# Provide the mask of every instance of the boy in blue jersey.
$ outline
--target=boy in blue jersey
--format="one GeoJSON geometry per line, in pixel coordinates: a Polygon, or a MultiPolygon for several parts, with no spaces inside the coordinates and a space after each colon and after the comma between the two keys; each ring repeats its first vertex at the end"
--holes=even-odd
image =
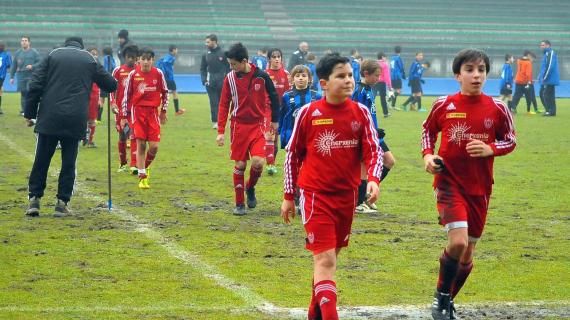
{"type": "Polygon", "coordinates": [[[319,80],[317,75],[316,72],[316,66],[315,61],[316,63],[316,58],[315,54],[311,53],[308,53],[306,57],[306,63],[304,64],[309,70],[312,78],[311,82],[311,89],[316,91],[320,93],[322,91],[319,84],[319,80]]]}
{"type": "MultiPolygon", "coordinates": [[[[115,68],[116,68],[116,64],[113,56],[113,52],[111,47],[104,47],[102,51],[103,55],[103,67],[108,73],[112,73],[115,68]]],[[[103,107],[105,104],[105,99],[109,99],[109,93],[102,90],[100,91],[99,108],[97,120],[99,123],[102,117],[103,107]]]]}
{"type": "Polygon", "coordinates": [[[5,51],[5,44],[2,42],[0,42],[0,115],[4,114],[1,107],[2,103],[2,90],[3,84],[7,74],[7,71],[10,67],[12,63],[11,56],[9,52],[5,51]]]}
{"type": "Polygon", "coordinates": [[[514,61],[514,57],[510,54],[506,54],[505,57],[505,64],[504,64],[501,72],[500,89],[500,94],[499,99],[503,101],[507,100],[507,106],[511,109],[512,97],[513,80],[514,78],[513,73],[512,66],[511,66],[514,61]]]}
{"type": "Polygon", "coordinates": [[[355,84],[361,83],[360,82],[360,74],[361,76],[360,69],[360,63],[359,58],[360,56],[357,49],[352,49],[351,52],[350,63],[352,67],[353,71],[353,76],[355,84]]]}
{"type": "Polygon", "coordinates": [[[401,46],[395,46],[394,50],[395,54],[391,57],[390,64],[391,81],[393,90],[394,90],[394,95],[390,98],[391,104],[392,109],[396,109],[396,102],[397,98],[401,93],[402,84],[402,80],[406,79],[403,60],[400,56],[402,50],[401,46]]]}
{"type": "Polygon", "coordinates": [[[409,74],[409,80],[408,84],[411,88],[412,95],[408,99],[403,105],[403,109],[407,110],[409,104],[411,103],[410,110],[415,110],[414,105],[417,105],[417,111],[422,112],[426,112],[426,110],[421,108],[421,97],[423,92],[422,87],[424,80],[422,79],[423,73],[427,66],[423,61],[424,57],[423,52],[417,52],[415,60],[410,67],[409,74]]]}
{"type": "Polygon", "coordinates": [[[174,80],[174,73],[173,66],[178,52],[178,48],[174,45],[170,45],[168,54],[167,54],[156,63],[157,67],[160,68],[164,75],[167,85],[167,87],[173,98],[174,105],[175,111],[175,115],[183,115],[187,110],[183,108],[179,108],[179,99],[178,99],[176,83],[174,80]]]}
{"type": "MultiPolygon", "coordinates": [[[[384,130],[379,128],[376,114],[375,97],[373,86],[377,83],[381,73],[380,65],[374,60],[368,59],[363,61],[360,69],[361,75],[361,82],[355,85],[355,89],[352,96],[352,100],[360,103],[366,106],[370,111],[375,128],[377,128],[380,146],[383,151],[383,164],[380,181],[383,181],[395,163],[395,159],[384,140],[385,133],[384,130]]],[[[366,166],[362,162],[361,169],[361,183],[358,189],[358,201],[356,209],[356,213],[367,213],[376,212],[378,207],[373,203],[369,203],[366,198],[366,191],[367,183],[366,166]]]]}
{"type": "Polygon", "coordinates": [[[266,70],[268,66],[268,59],[267,57],[268,49],[269,48],[266,47],[258,49],[257,54],[257,55],[252,56],[251,61],[258,69],[262,70],[266,70]]]}

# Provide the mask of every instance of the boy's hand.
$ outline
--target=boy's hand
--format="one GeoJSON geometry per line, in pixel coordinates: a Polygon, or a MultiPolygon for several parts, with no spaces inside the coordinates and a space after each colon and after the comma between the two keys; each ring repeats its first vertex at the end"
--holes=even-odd
{"type": "Polygon", "coordinates": [[[225,137],[224,134],[218,134],[216,140],[217,145],[219,146],[223,146],[224,144],[225,137]]]}
{"type": "Polygon", "coordinates": [[[442,172],[443,171],[443,167],[442,166],[435,163],[434,160],[437,159],[443,160],[439,155],[427,154],[424,157],[424,162],[425,170],[430,173],[433,174],[437,174],[442,172]]]}
{"type": "Polygon", "coordinates": [[[167,122],[167,116],[166,111],[161,111],[159,116],[160,124],[163,125],[167,122]]]}
{"type": "Polygon", "coordinates": [[[114,103],[111,104],[111,109],[114,114],[119,114],[119,110],[116,104],[114,103]]]}
{"type": "Polygon", "coordinates": [[[494,152],[490,145],[489,145],[482,141],[474,139],[470,139],[472,140],[466,145],[466,150],[471,157],[486,157],[493,156],[494,152]]]}
{"type": "Polygon", "coordinates": [[[295,205],[293,200],[283,200],[281,207],[281,215],[283,219],[283,220],[286,224],[290,224],[291,223],[290,216],[292,220],[295,216],[295,205]]]}
{"type": "Polygon", "coordinates": [[[274,132],[278,130],[279,124],[278,122],[272,122],[271,125],[272,129],[273,127],[274,132]]]}
{"type": "Polygon", "coordinates": [[[374,203],[377,201],[379,194],[379,186],[376,182],[372,181],[369,181],[367,185],[367,199],[368,203],[374,203]]]}

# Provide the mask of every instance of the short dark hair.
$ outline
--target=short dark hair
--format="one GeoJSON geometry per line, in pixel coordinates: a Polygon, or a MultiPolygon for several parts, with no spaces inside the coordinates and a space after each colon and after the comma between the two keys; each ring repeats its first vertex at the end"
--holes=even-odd
{"type": "Polygon", "coordinates": [[[536,58],[536,56],[533,52],[529,50],[525,50],[523,54],[523,55],[528,57],[529,56],[535,58],[536,58]]]}
{"type": "Polygon", "coordinates": [[[168,49],[170,51],[168,52],[172,52],[178,48],[176,45],[170,45],[168,49]]]}
{"type": "Polygon", "coordinates": [[[144,47],[139,50],[139,57],[141,57],[145,55],[149,55],[152,59],[153,58],[155,57],[155,53],[152,48],[148,47],[144,47]]]}
{"type": "Polygon", "coordinates": [[[225,52],[225,54],[226,58],[236,60],[234,61],[239,61],[248,60],[248,52],[246,47],[240,42],[239,42],[230,46],[229,50],[225,52]]]}
{"type": "Polygon", "coordinates": [[[81,37],[76,36],[72,36],[65,39],[64,46],[66,46],[72,42],[75,42],[79,44],[82,50],[84,48],[83,41],[81,37]]]}
{"type": "Polygon", "coordinates": [[[122,55],[125,57],[130,56],[138,57],[139,55],[139,50],[138,46],[134,45],[129,45],[125,47],[124,47],[122,51],[122,55]]]}
{"type": "Polygon", "coordinates": [[[117,38],[128,39],[129,35],[129,34],[128,30],[124,29],[123,29],[118,32],[117,38]]]}
{"type": "Polygon", "coordinates": [[[490,63],[488,55],[484,51],[477,49],[464,49],[458,52],[453,61],[452,65],[452,69],[454,74],[460,74],[461,66],[467,62],[470,62],[482,60],[485,64],[486,74],[488,74],[490,70],[490,63]]]}
{"type": "Polygon", "coordinates": [[[365,70],[369,75],[373,74],[378,70],[380,69],[380,66],[377,61],[370,59],[366,59],[361,63],[360,70],[360,75],[362,76],[366,75],[364,74],[365,70]]]}
{"type": "Polygon", "coordinates": [[[551,46],[551,42],[548,40],[542,40],[540,41],[546,44],[546,45],[551,46]]]}
{"type": "Polygon", "coordinates": [[[21,38],[25,38],[29,41],[31,41],[31,40],[30,36],[26,35],[22,35],[21,38]]]}
{"type": "Polygon", "coordinates": [[[278,52],[281,56],[282,58],[283,56],[283,54],[281,49],[277,48],[271,48],[267,50],[267,58],[270,59],[274,52],[278,52]]]}
{"type": "Polygon", "coordinates": [[[105,46],[102,50],[103,55],[112,55],[113,53],[112,47],[108,46],[106,48],[105,46]]]}
{"type": "Polygon", "coordinates": [[[394,52],[398,54],[401,53],[402,49],[402,47],[398,45],[399,46],[395,46],[394,48],[394,52]]]}
{"type": "Polygon", "coordinates": [[[377,55],[377,59],[383,59],[381,58],[386,57],[385,53],[383,52],[378,52],[377,55]]]}
{"type": "Polygon", "coordinates": [[[206,39],[208,39],[212,41],[218,42],[218,39],[216,35],[215,34],[211,34],[207,36],[206,35],[206,39]]]}
{"type": "Polygon", "coordinates": [[[510,54],[505,54],[505,61],[508,61],[514,56],[510,54]]]}
{"type": "Polygon", "coordinates": [[[326,55],[322,57],[317,65],[316,69],[317,75],[319,79],[328,80],[333,71],[334,67],[338,64],[346,64],[350,62],[349,58],[341,56],[340,54],[335,52],[336,53],[331,53],[326,55]]]}

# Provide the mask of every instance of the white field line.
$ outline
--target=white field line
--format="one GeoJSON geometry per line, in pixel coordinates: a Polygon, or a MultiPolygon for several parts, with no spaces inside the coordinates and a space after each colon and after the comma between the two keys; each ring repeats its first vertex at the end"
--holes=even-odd
{"type": "MultiPolygon", "coordinates": [[[[246,286],[238,283],[222,274],[217,268],[201,260],[199,256],[189,252],[179,245],[165,237],[150,225],[140,221],[138,217],[121,208],[116,207],[110,212],[116,217],[133,225],[135,230],[141,233],[162,247],[173,257],[201,272],[203,276],[210,279],[219,286],[231,292],[242,299],[246,303],[246,307],[240,308],[208,308],[190,305],[150,306],[133,307],[125,306],[87,306],[52,308],[48,307],[0,306],[0,312],[21,312],[78,313],[127,311],[138,312],[182,311],[186,310],[195,312],[222,311],[234,313],[243,313],[252,312],[256,310],[272,316],[285,317],[300,319],[306,318],[306,308],[288,308],[278,307],[269,302],[246,286]]],[[[429,305],[395,305],[393,306],[371,306],[339,307],[339,316],[344,319],[373,319],[399,317],[414,319],[429,319],[429,305]]],[[[509,308],[514,310],[518,308],[537,309],[549,308],[549,306],[564,306],[556,310],[552,310],[552,316],[561,316],[570,317],[570,301],[551,302],[533,301],[531,302],[514,302],[486,303],[458,305],[469,309],[485,306],[493,308],[509,308]]],[[[0,132],[0,140],[5,143],[8,147],[30,162],[34,162],[34,156],[24,151],[10,139],[0,132]]],[[[89,191],[82,183],[76,182],[76,187],[82,197],[96,201],[106,203],[106,199],[89,191]]],[[[56,170],[50,168],[50,175],[58,177],[56,170]]],[[[541,316],[549,316],[548,310],[540,313],[541,316]]]]}

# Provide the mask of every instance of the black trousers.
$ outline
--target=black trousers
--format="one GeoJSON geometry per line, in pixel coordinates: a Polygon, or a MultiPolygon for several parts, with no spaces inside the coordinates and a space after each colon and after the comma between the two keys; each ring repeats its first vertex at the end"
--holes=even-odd
{"type": "Polygon", "coordinates": [[[18,82],[17,86],[18,90],[21,94],[20,105],[20,112],[24,112],[25,110],[26,98],[28,94],[29,82],[30,82],[29,78],[24,80],[18,80],[18,82]]]}
{"type": "Polygon", "coordinates": [[[51,135],[37,134],[37,140],[35,158],[29,180],[29,197],[43,197],[46,186],[46,181],[50,163],[59,141],[61,145],[61,149],[62,165],[58,181],[58,187],[57,198],[65,202],[69,201],[72,195],[75,182],[76,172],[76,161],[78,153],[78,148],[79,140],[70,138],[63,138],[51,135]]]}
{"type": "Polygon", "coordinates": [[[386,99],[387,91],[387,87],[385,82],[380,82],[376,83],[375,88],[376,94],[380,97],[380,101],[383,113],[383,115],[388,115],[389,111],[388,110],[388,105],[386,99]]]}
{"type": "Polygon", "coordinates": [[[217,123],[218,121],[218,108],[222,90],[221,87],[207,86],[206,87],[207,93],[209,98],[211,114],[211,119],[212,123],[217,123]]]}
{"type": "Polygon", "coordinates": [[[527,106],[527,111],[531,111],[530,110],[531,103],[534,107],[534,110],[537,111],[537,105],[534,88],[534,85],[529,85],[527,89],[525,84],[515,84],[515,91],[511,105],[511,108],[516,111],[519,101],[524,94],[527,106]]]}
{"type": "Polygon", "coordinates": [[[541,101],[546,110],[550,115],[555,116],[556,114],[556,109],[555,90],[555,86],[553,85],[542,85],[539,93],[541,101]]]}

